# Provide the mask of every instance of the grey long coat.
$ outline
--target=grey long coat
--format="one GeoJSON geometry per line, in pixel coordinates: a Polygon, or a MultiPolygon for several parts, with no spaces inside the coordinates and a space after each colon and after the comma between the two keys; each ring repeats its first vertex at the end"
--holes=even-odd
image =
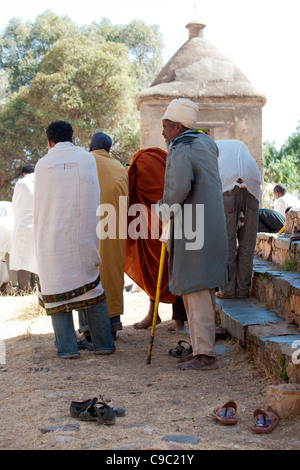
{"type": "Polygon", "coordinates": [[[228,252],[226,227],[221,182],[218,167],[218,149],[214,141],[208,135],[194,131],[186,131],[171,142],[167,158],[163,199],[158,202],[161,220],[166,221],[170,218],[169,208],[174,204],[174,218],[171,213],[171,221],[169,251],[169,275],[171,291],[175,295],[180,295],[222,286],[227,283],[228,252]],[[177,223],[182,219],[182,226],[177,223]]]}

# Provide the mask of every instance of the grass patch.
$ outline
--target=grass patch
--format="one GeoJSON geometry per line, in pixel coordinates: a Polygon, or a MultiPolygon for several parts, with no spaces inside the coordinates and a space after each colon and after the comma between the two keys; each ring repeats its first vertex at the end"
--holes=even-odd
{"type": "Polygon", "coordinates": [[[276,271],[282,271],[297,272],[298,262],[296,258],[294,258],[289,260],[288,261],[287,259],[283,265],[277,268],[276,267],[276,271]]]}
{"type": "Polygon", "coordinates": [[[37,287],[34,288],[30,293],[26,293],[21,291],[9,282],[3,288],[0,293],[0,297],[11,299],[9,301],[14,307],[14,313],[10,316],[10,320],[30,320],[46,315],[45,311],[39,304],[37,287]]]}
{"type": "Polygon", "coordinates": [[[12,319],[20,320],[21,321],[26,320],[30,320],[46,315],[44,309],[40,306],[38,301],[38,297],[36,293],[34,293],[34,294],[26,296],[24,296],[24,303],[18,307],[16,308],[15,313],[11,318],[12,319]]]}

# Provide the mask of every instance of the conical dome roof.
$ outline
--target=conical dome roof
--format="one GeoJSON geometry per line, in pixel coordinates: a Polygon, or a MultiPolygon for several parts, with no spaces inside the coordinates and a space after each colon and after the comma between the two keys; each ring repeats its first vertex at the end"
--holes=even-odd
{"type": "Polygon", "coordinates": [[[205,25],[194,21],[185,26],[189,31],[189,39],[175,54],[163,68],[149,88],[141,92],[136,98],[137,104],[145,100],[155,98],[168,98],[172,99],[178,97],[204,101],[215,99],[228,101],[228,99],[249,101],[259,103],[263,106],[266,101],[266,97],[253,87],[248,79],[237,66],[213,45],[203,37],[203,31],[205,25]]]}

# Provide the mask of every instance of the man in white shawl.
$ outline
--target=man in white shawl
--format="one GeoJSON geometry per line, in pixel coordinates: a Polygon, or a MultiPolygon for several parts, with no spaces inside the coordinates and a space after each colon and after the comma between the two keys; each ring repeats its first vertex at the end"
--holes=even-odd
{"type": "Polygon", "coordinates": [[[64,121],[57,121],[50,124],[46,130],[49,152],[37,163],[35,174],[34,225],[39,281],[39,297],[40,303],[51,317],[55,335],[58,355],[64,358],[71,358],[79,356],[77,341],[73,321],[72,310],[83,309],[87,319],[95,354],[109,354],[115,351],[110,320],[103,289],[100,279],[98,267],[101,261],[98,251],[99,242],[96,231],[99,220],[96,214],[100,199],[100,191],[95,160],[93,155],[72,143],[73,130],[71,125],[64,121]]]}
{"type": "Polygon", "coordinates": [[[34,288],[37,271],[33,225],[34,189],[35,166],[31,164],[25,164],[21,170],[22,178],[19,178],[15,186],[12,200],[13,218],[13,228],[10,251],[10,270],[17,271],[17,278],[20,291],[29,292],[34,288]]]}
{"type": "Polygon", "coordinates": [[[11,244],[11,240],[13,227],[13,218],[12,201],[0,201],[0,290],[5,290],[6,286],[10,279],[10,274],[8,270],[9,266],[9,253],[11,244]]]}

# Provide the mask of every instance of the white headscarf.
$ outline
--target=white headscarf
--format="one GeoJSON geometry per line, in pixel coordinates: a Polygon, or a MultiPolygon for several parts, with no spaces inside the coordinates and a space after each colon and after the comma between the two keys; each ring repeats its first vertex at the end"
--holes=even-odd
{"type": "Polygon", "coordinates": [[[166,119],[175,122],[179,122],[185,127],[191,129],[195,128],[198,112],[198,106],[193,102],[187,99],[180,98],[172,100],[168,106],[166,111],[162,119],[162,120],[166,119]]]}

